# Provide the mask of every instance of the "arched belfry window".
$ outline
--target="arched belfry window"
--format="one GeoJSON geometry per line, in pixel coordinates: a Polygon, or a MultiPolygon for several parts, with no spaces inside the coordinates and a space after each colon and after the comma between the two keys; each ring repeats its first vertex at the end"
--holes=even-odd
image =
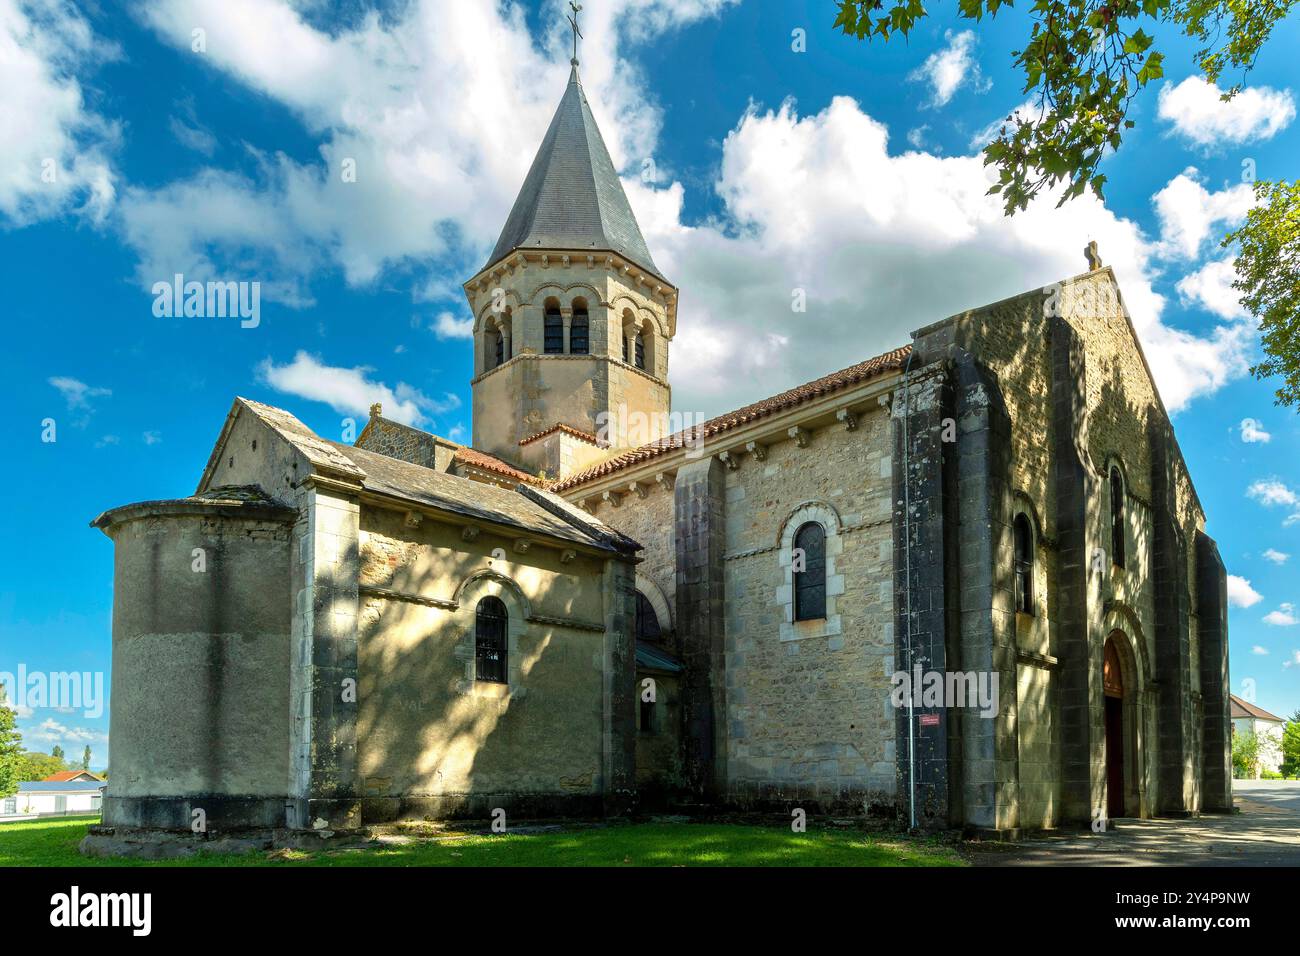
{"type": "Polygon", "coordinates": [[[570,354],[579,354],[584,355],[589,353],[589,317],[585,300],[577,298],[574,302],[570,329],[569,350],[570,354]]]}
{"type": "Polygon", "coordinates": [[[544,354],[562,354],[564,350],[564,342],[563,321],[558,304],[553,300],[547,300],[544,311],[544,354]]]}
{"type": "Polygon", "coordinates": [[[492,334],[494,341],[494,367],[502,365],[505,360],[505,338],[499,329],[490,334],[492,334]]]}
{"type": "Polygon", "coordinates": [[[1024,513],[1018,513],[1013,522],[1013,548],[1015,595],[1015,608],[1018,613],[1034,614],[1033,576],[1034,546],[1032,527],[1028,518],[1024,513]]]}
{"type": "Polygon", "coordinates": [[[637,332],[634,338],[634,363],[636,368],[641,369],[645,369],[645,338],[643,333],[637,332]]]}
{"type": "Polygon", "coordinates": [[[1111,527],[1111,547],[1112,563],[1119,568],[1125,568],[1125,493],[1122,475],[1118,467],[1112,466],[1110,473],[1111,527]]]}
{"type": "Polygon", "coordinates": [[[476,658],[476,681],[507,683],[507,634],[508,614],[505,604],[496,596],[486,596],[478,602],[476,612],[475,636],[476,658]]]}
{"type": "Polygon", "coordinates": [[[654,607],[642,592],[636,591],[636,636],[637,640],[654,641],[659,641],[661,637],[660,624],[654,607]]]}
{"type": "Polygon", "coordinates": [[[795,534],[793,558],[794,612],[793,617],[795,621],[816,620],[826,618],[826,579],[825,530],[819,522],[808,522],[801,526],[795,534]]]}

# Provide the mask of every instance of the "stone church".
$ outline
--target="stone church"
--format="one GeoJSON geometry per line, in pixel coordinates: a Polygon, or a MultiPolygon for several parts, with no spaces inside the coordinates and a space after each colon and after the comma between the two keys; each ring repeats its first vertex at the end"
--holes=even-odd
{"type": "Polygon", "coordinates": [[[588,104],[575,64],[559,106],[489,260],[463,287],[474,317],[473,438],[467,446],[387,419],[378,405],[354,445],[324,439],[286,411],[236,398],[192,496],[116,507],[93,521],[115,544],[110,778],[102,832],[188,831],[199,816],[211,830],[345,830],[400,818],[590,816],[677,805],[891,815],[922,826],[1008,832],[1124,817],[1231,809],[1228,649],[1224,566],[1113,275],[1090,249],[1088,272],[926,325],[898,348],[686,429],[648,434],[627,424],[671,422],[669,367],[680,299],[645,242],[588,104]]]}

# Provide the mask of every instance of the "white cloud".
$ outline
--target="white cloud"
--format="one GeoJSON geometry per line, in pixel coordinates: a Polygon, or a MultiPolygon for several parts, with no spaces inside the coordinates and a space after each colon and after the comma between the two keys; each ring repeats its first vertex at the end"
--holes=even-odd
{"type": "Polygon", "coordinates": [[[48,378],[47,382],[61,393],[67,404],[68,410],[80,410],[89,411],[91,407],[90,399],[111,396],[112,392],[109,388],[91,386],[74,378],[63,376],[56,376],[48,378]]]}
{"type": "Polygon", "coordinates": [[[1174,131],[1199,146],[1208,148],[1229,143],[1235,144],[1268,139],[1286,127],[1295,118],[1295,101],[1289,90],[1275,90],[1268,87],[1245,88],[1229,101],[1222,100],[1220,88],[1199,76],[1191,76],[1176,86],[1166,83],[1160,91],[1158,99],[1158,117],[1172,123],[1174,131]]]}
{"type": "Polygon", "coordinates": [[[947,46],[933,53],[916,69],[908,77],[909,81],[929,83],[932,92],[929,106],[940,107],[946,105],[961,86],[969,84],[979,92],[986,92],[992,84],[983,77],[974,54],[977,38],[973,31],[967,30],[957,33],[946,31],[947,46]]]}
{"type": "Polygon", "coordinates": [[[1183,171],[1154,195],[1153,200],[1161,231],[1161,254],[1172,257],[1195,258],[1214,228],[1221,224],[1234,226],[1243,221],[1254,200],[1252,187],[1244,183],[1212,193],[1201,184],[1199,171],[1193,167],[1183,171]]]}
{"type": "Polygon", "coordinates": [[[1041,119],[1044,113],[1043,103],[1035,100],[1029,100],[993,120],[972,136],[969,147],[973,151],[981,150],[999,136],[1001,130],[1005,126],[1009,135],[1013,132],[1017,123],[1036,122],[1041,119]]]}
{"type": "Polygon", "coordinates": [[[1285,668],[1289,668],[1293,666],[1300,666],[1300,650],[1294,650],[1290,660],[1284,661],[1282,666],[1285,668]]]}
{"type": "Polygon", "coordinates": [[[1254,645],[1252,648],[1252,654],[1260,656],[1267,656],[1270,652],[1265,648],[1259,645],[1254,645]]]}
{"type": "MultiPolygon", "coordinates": [[[[34,713],[34,709],[26,704],[15,704],[9,701],[4,693],[0,691],[0,706],[13,712],[17,718],[30,718],[34,713]]],[[[1,684],[0,688],[4,688],[1,684]]]]}
{"type": "MultiPolygon", "coordinates": [[[[1239,322],[1196,335],[1161,323],[1165,299],[1152,288],[1160,248],[1090,195],[1055,209],[1056,195],[1042,197],[1026,212],[1006,220],[979,156],[943,157],[917,151],[891,156],[888,131],[850,99],[840,96],[818,114],[800,117],[790,103],[773,110],[748,109],[725,140],[716,187],[725,206],[715,221],[685,225],[681,183],[655,188],[630,177],[624,184],[659,265],[685,292],[672,370],[676,402],[690,411],[721,411],[906,342],[911,330],[956,312],[1082,272],[1081,247],[1095,238],[1116,271],[1166,405],[1174,411],[1245,371],[1250,335],[1239,322]],[[798,316],[789,309],[793,287],[806,289],[810,310],[798,316]],[[819,334],[800,335],[804,322],[819,334]]],[[[145,284],[183,270],[188,277],[259,278],[266,296],[298,305],[311,303],[310,279],[319,269],[340,268],[349,284],[368,284],[388,268],[410,267],[415,298],[441,299],[460,295],[446,275],[468,276],[497,235],[562,91],[569,53],[562,22],[540,53],[518,8],[412,1],[391,17],[371,16],[330,35],[315,29],[284,0],[162,0],[143,13],[150,27],[188,55],[192,24],[206,24],[210,65],[286,106],[320,141],[320,163],[258,154],[255,174],[210,169],[157,190],[132,190],[122,201],[124,224],[145,284]],[[342,181],[343,160],[356,160],[356,183],[342,181]],[[493,49],[493,69],[483,69],[483,49],[493,49]]],[[[717,12],[727,0],[624,0],[590,7],[582,69],[586,89],[617,167],[634,171],[653,154],[662,118],[625,46],[629,36],[674,27],[717,12]]],[[[972,56],[973,40],[951,35],[946,59],[932,64],[937,93],[952,96],[952,56],[972,56]]],[[[463,338],[453,318],[442,333],[463,338]]]]}
{"type": "Polygon", "coordinates": [[[180,115],[174,115],[169,118],[169,129],[174,137],[185,147],[208,157],[215,153],[217,146],[217,140],[214,134],[198,120],[193,99],[189,98],[178,103],[180,115]]]}
{"type": "Polygon", "coordinates": [[[106,434],[94,443],[95,449],[120,445],[120,437],[113,434],[106,434]]]}
{"type": "MultiPolygon", "coordinates": [[[[1231,258],[1210,262],[1179,280],[1175,285],[1182,303],[1200,307],[1212,314],[1226,320],[1245,320],[1249,315],[1240,303],[1241,292],[1232,287],[1236,274],[1231,258]]],[[[1241,337],[1253,341],[1253,332],[1246,321],[1238,321],[1230,328],[1241,333],[1241,337]]]]}
{"type": "Polygon", "coordinates": [[[1273,563],[1278,565],[1282,565],[1289,559],[1290,555],[1270,548],[1263,552],[1263,557],[1273,563]]]}
{"type": "MultiPolygon", "coordinates": [[[[127,188],[119,203],[124,238],[139,254],[138,280],[147,288],[178,273],[199,281],[262,281],[262,295],[296,307],[313,304],[305,282],[311,271],[326,263],[326,242],[297,219],[278,187],[261,194],[252,181],[240,175],[208,169],[191,178],[156,189],[127,188]]],[[[265,179],[283,185],[290,160],[281,157],[260,162],[265,179]]],[[[142,299],[142,310],[149,307],[148,301],[142,299]]]]}
{"type": "Polygon", "coordinates": [[[146,431],[142,433],[142,440],[147,446],[151,446],[160,443],[162,440],[161,434],[156,431],[146,431]]]}
{"type": "Polygon", "coordinates": [[[1262,595],[1255,591],[1248,580],[1237,575],[1227,574],[1227,595],[1230,605],[1237,607],[1246,608],[1250,607],[1262,600],[1262,595]]]}
{"type": "Polygon", "coordinates": [[[1240,438],[1243,443],[1268,443],[1271,439],[1271,435],[1263,429],[1262,425],[1258,420],[1251,418],[1244,418],[1240,424],[1240,438]]]}
{"type": "Polygon", "coordinates": [[[43,743],[63,743],[81,745],[92,743],[103,743],[108,741],[108,734],[82,727],[69,727],[49,717],[34,729],[28,728],[21,729],[24,739],[39,741],[43,743]]]}
{"type": "Polygon", "coordinates": [[[88,21],[67,0],[0,0],[0,129],[0,143],[4,143],[4,161],[0,163],[0,216],[21,226],[73,210],[97,222],[104,218],[115,197],[115,177],[108,159],[119,138],[119,128],[88,109],[78,75],[116,54],[115,46],[92,34],[88,21]]]}
{"type": "Polygon", "coordinates": [[[439,339],[456,339],[473,340],[473,317],[457,318],[449,312],[445,311],[437,315],[432,328],[439,339]]]}
{"type": "Polygon", "coordinates": [[[671,369],[675,402],[686,411],[720,412],[904,343],[912,330],[961,311],[1083,272],[1082,248],[1094,238],[1121,282],[1127,304],[1166,405],[1174,411],[1245,371],[1250,334],[1235,324],[1197,335],[1161,323],[1165,299],[1152,288],[1157,250],[1133,221],[1120,218],[1089,194],[1056,209],[1056,195],[1045,195],[1012,219],[1004,217],[999,198],[987,196],[989,176],[979,156],[940,157],[916,152],[890,154],[888,130],[847,97],[837,97],[821,112],[800,117],[792,103],[764,112],[751,107],[724,141],[718,189],[726,208],[721,220],[693,227],[682,224],[682,185],[653,190],[629,179],[626,187],[659,265],[685,292],[671,369]],[[807,291],[808,312],[791,314],[791,295],[795,287],[807,291]],[[780,337],[799,343],[797,348],[780,348],[780,337]]]}
{"type": "MultiPolygon", "coordinates": [[[[381,16],[373,13],[334,33],[322,32],[288,0],[162,0],[142,9],[141,16],[164,40],[188,55],[195,23],[207,30],[206,63],[287,107],[319,140],[320,162],[303,163],[282,154],[259,157],[257,176],[245,177],[212,168],[158,190],[135,190],[122,208],[126,232],[142,261],[138,278],[143,284],[181,270],[201,280],[217,271],[246,270],[250,251],[267,264],[262,294],[300,307],[312,303],[306,283],[318,268],[337,265],[351,285],[369,284],[390,266],[453,268],[469,274],[495,240],[564,89],[569,69],[569,31],[558,17],[541,53],[523,11],[515,5],[414,0],[381,16]],[[355,181],[343,180],[345,163],[355,170],[355,181]]],[[[635,57],[619,57],[625,36],[647,36],[716,14],[735,0],[620,0],[584,9],[583,80],[618,168],[651,156],[660,123],[660,113],[642,89],[635,57]]]]}
{"type": "Polygon", "coordinates": [[[1300,502],[1300,497],[1284,483],[1275,477],[1256,481],[1247,488],[1247,496],[1266,506],[1294,506],[1300,502]]]}
{"type": "Polygon", "coordinates": [[[1295,606],[1290,603],[1281,603],[1277,610],[1272,611],[1263,618],[1263,622],[1272,626],[1293,626],[1300,622],[1300,618],[1295,616],[1295,606]]]}
{"type": "Polygon", "coordinates": [[[432,399],[405,383],[400,383],[394,388],[367,378],[373,369],[362,366],[350,368],[324,365],[320,359],[300,350],[289,364],[277,365],[268,357],[257,367],[258,379],[276,390],[302,398],[325,403],[341,414],[367,415],[371,404],[382,403],[384,416],[398,422],[417,426],[425,424],[430,416],[439,415],[460,407],[460,399],[454,394],[448,393],[441,399],[432,399]]]}

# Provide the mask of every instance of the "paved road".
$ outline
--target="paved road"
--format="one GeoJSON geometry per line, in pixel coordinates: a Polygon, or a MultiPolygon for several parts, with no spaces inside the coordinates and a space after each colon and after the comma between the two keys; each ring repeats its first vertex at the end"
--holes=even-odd
{"type": "Polygon", "coordinates": [[[1192,819],[1121,820],[1114,831],[1106,834],[1070,832],[1033,837],[1014,844],[967,844],[969,859],[976,865],[1150,866],[1165,865],[1242,866],[1279,865],[1300,866],[1300,781],[1234,781],[1234,797],[1239,813],[1207,815],[1192,819]]]}

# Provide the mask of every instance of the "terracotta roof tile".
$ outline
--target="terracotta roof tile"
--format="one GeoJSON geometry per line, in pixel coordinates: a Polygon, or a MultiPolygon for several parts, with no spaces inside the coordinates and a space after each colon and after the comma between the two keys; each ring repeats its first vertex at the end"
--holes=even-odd
{"type": "Polygon", "coordinates": [[[600,447],[608,447],[609,443],[596,435],[562,423],[557,423],[519,441],[519,445],[523,446],[557,431],[561,431],[600,447]]]}
{"type": "Polygon", "coordinates": [[[550,485],[550,490],[560,492],[660,456],[683,446],[689,441],[707,439],[861,382],[881,373],[901,368],[912,350],[909,344],[709,420],[701,424],[620,454],[550,485]]]}
{"type": "Polygon", "coordinates": [[[536,485],[542,483],[538,477],[522,471],[487,453],[463,445],[454,453],[454,460],[464,462],[468,465],[516,479],[523,482],[536,485]]]}
{"type": "Polygon", "coordinates": [[[1283,719],[1255,705],[1250,703],[1235,695],[1230,695],[1231,709],[1231,718],[1254,718],[1277,722],[1284,722],[1283,719]]]}

